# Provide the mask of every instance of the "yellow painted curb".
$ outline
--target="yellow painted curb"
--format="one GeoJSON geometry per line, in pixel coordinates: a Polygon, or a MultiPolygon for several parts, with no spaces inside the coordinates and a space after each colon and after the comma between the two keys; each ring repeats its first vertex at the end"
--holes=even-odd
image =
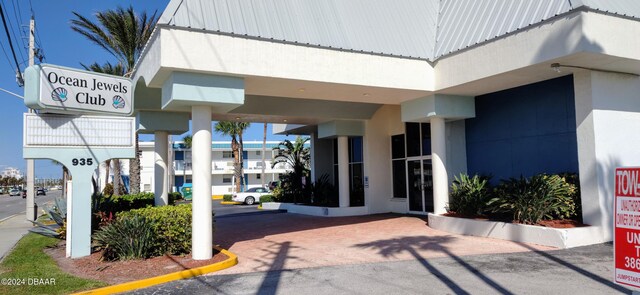
{"type": "Polygon", "coordinates": [[[110,294],[124,292],[148,287],[172,281],[180,280],[218,271],[231,267],[237,264],[238,260],[236,255],[224,249],[214,246],[214,248],[229,257],[227,259],[220,262],[209,265],[159,276],[125,283],[86,291],[75,293],[73,295],[86,294],[110,294]]]}
{"type": "Polygon", "coordinates": [[[227,201],[222,201],[221,204],[224,205],[234,205],[243,204],[243,202],[227,201]]]}
{"type": "Polygon", "coordinates": [[[219,200],[223,199],[223,195],[213,195],[212,198],[214,200],[219,200]]]}

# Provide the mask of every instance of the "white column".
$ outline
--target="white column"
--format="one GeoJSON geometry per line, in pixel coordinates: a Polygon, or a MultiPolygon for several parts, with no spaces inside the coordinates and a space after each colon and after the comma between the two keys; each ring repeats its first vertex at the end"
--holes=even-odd
{"type": "Polygon", "coordinates": [[[315,158],[315,143],[317,139],[317,137],[315,133],[311,133],[310,136],[310,173],[311,181],[315,183],[317,179],[316,180],[315,163],[316,159],[315,158]]]}
{"type": "Polygon", "coordinates": [[[448,179],[446,167],[446,147],[445,124],[444,118],[434,117],[430,120],[431,135],[432,155],[433,185],[434,203],[434,213],[439,214],[446,213],[445,207],[449,201],[448,188],[448,179]]]}
{"type": "Polygon", "coordinates": [[[154,184],[155,206],[161,206],[168,205],[168,171],[167,167],[168,151],[168,132],[164,131],[156,131],[154,135],[155,164],[154,167],[154,184]]]}
{"type": "Polygon", "coordinates": [[[339,207],[349,207],[350,203],[349,195],[350,193],[350,182],[348,160],[349,162],[348,149],[348,137],[344,136],[340,136],[337,138],[338,142],[338,159],[339,193],[339,207]]]}
{"type": "Polygon", "coordinates": [[[211,155],[211,145],[212,141],[211,130],[211,119],[212,111],[210,107],[202,106],[192,106],[192,126],[193,130],[192,139],[192,167],[193,175],[192,179],[193,187],[192,212],[193,210],[192,229],[192,257],[196,260],[204,260],[212,258],[212,200],[211,177],[212,170],[211,155]]]}

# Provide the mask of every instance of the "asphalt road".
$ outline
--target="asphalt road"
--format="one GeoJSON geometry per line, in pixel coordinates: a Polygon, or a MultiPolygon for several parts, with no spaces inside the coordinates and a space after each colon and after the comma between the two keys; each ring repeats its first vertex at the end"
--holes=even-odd
{"type": "Polygon", "coordinates": [[[414,260],[376,263],[250,273],[244,274],[202,276],[190,279],[177,281],[136,291],[129,294],[332,294],[538,294],[630,294],[631,292],[611,282],[613,278],[612,244],[602,244],[565,250],[543,252],[537,251],[509,254],[492,255],[458,256],[452,254],[445,258],[423,259],[418,257],[414,260]]]}
{"type": "MultiPolygon", "coordinates": [[[[2,194],[0,197],[0,220],[2,220],[13,215],[18,214],[23,214],[26,209],[26,199],[24,199],[20,196],[10,196],[7,194],[2,194]]],[[[45,196],[36,196],[35,201],[39,208],[40,211],[46,203],[52,204],[55,197],[61,195],[61,191],[57,190],[55,191],[48,191],[45,196]]]]}

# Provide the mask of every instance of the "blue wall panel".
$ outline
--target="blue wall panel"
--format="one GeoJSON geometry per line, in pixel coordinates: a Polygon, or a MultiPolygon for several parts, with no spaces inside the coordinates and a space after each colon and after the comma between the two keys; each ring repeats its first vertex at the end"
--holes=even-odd
{"type": "Polygon", "coordinates": [[[572,75],[475,97],[476,117],[466,120],[467,163],[469,174],[493,174],[492,182],[496,183],[501,179],[506,179],[510,177],[529,176],[540,173],[578,172],[578,164],[573,81],[572,75]]]}

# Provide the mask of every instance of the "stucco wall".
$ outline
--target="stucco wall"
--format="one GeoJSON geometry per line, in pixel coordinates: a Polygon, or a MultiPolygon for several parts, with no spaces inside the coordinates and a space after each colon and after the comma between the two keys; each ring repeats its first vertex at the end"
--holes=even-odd
{"type": "Polygon", "coordinates": [[[585,223],[604,227],[604,240],[612,240],[614,177],[614,172],[616,167],[640,166],[640,114],[640,77],[629,75],[589,71],[578,71],[574,76],[574,83],[576,91],[576,115],[581,192],[583,211],[583,218],[585,223]]]}
{"type": "Polygon", "coordinates": [[[364,151],[364,175],[368,177],[369,181],[369,186],[365,188],[365,203],[369,209],[369,213],[380,213],[393,211],[390,201],[392,197],[391,153],[391,135],[400,134],[404,132],[404,128],[400,115],[400,106],[385,105],[378,110],[371,119],[365,122],[364,151]]]}
{"type": "Polygon", "coordinates": [[[467,160],[469,173],[493,175],[492,182],[522,175],[526,177],[539,173],[578,172],[578,165],[573,82],[572,75],[558,78],[476,97],[476,117],[466,121],[467,160]]]}

